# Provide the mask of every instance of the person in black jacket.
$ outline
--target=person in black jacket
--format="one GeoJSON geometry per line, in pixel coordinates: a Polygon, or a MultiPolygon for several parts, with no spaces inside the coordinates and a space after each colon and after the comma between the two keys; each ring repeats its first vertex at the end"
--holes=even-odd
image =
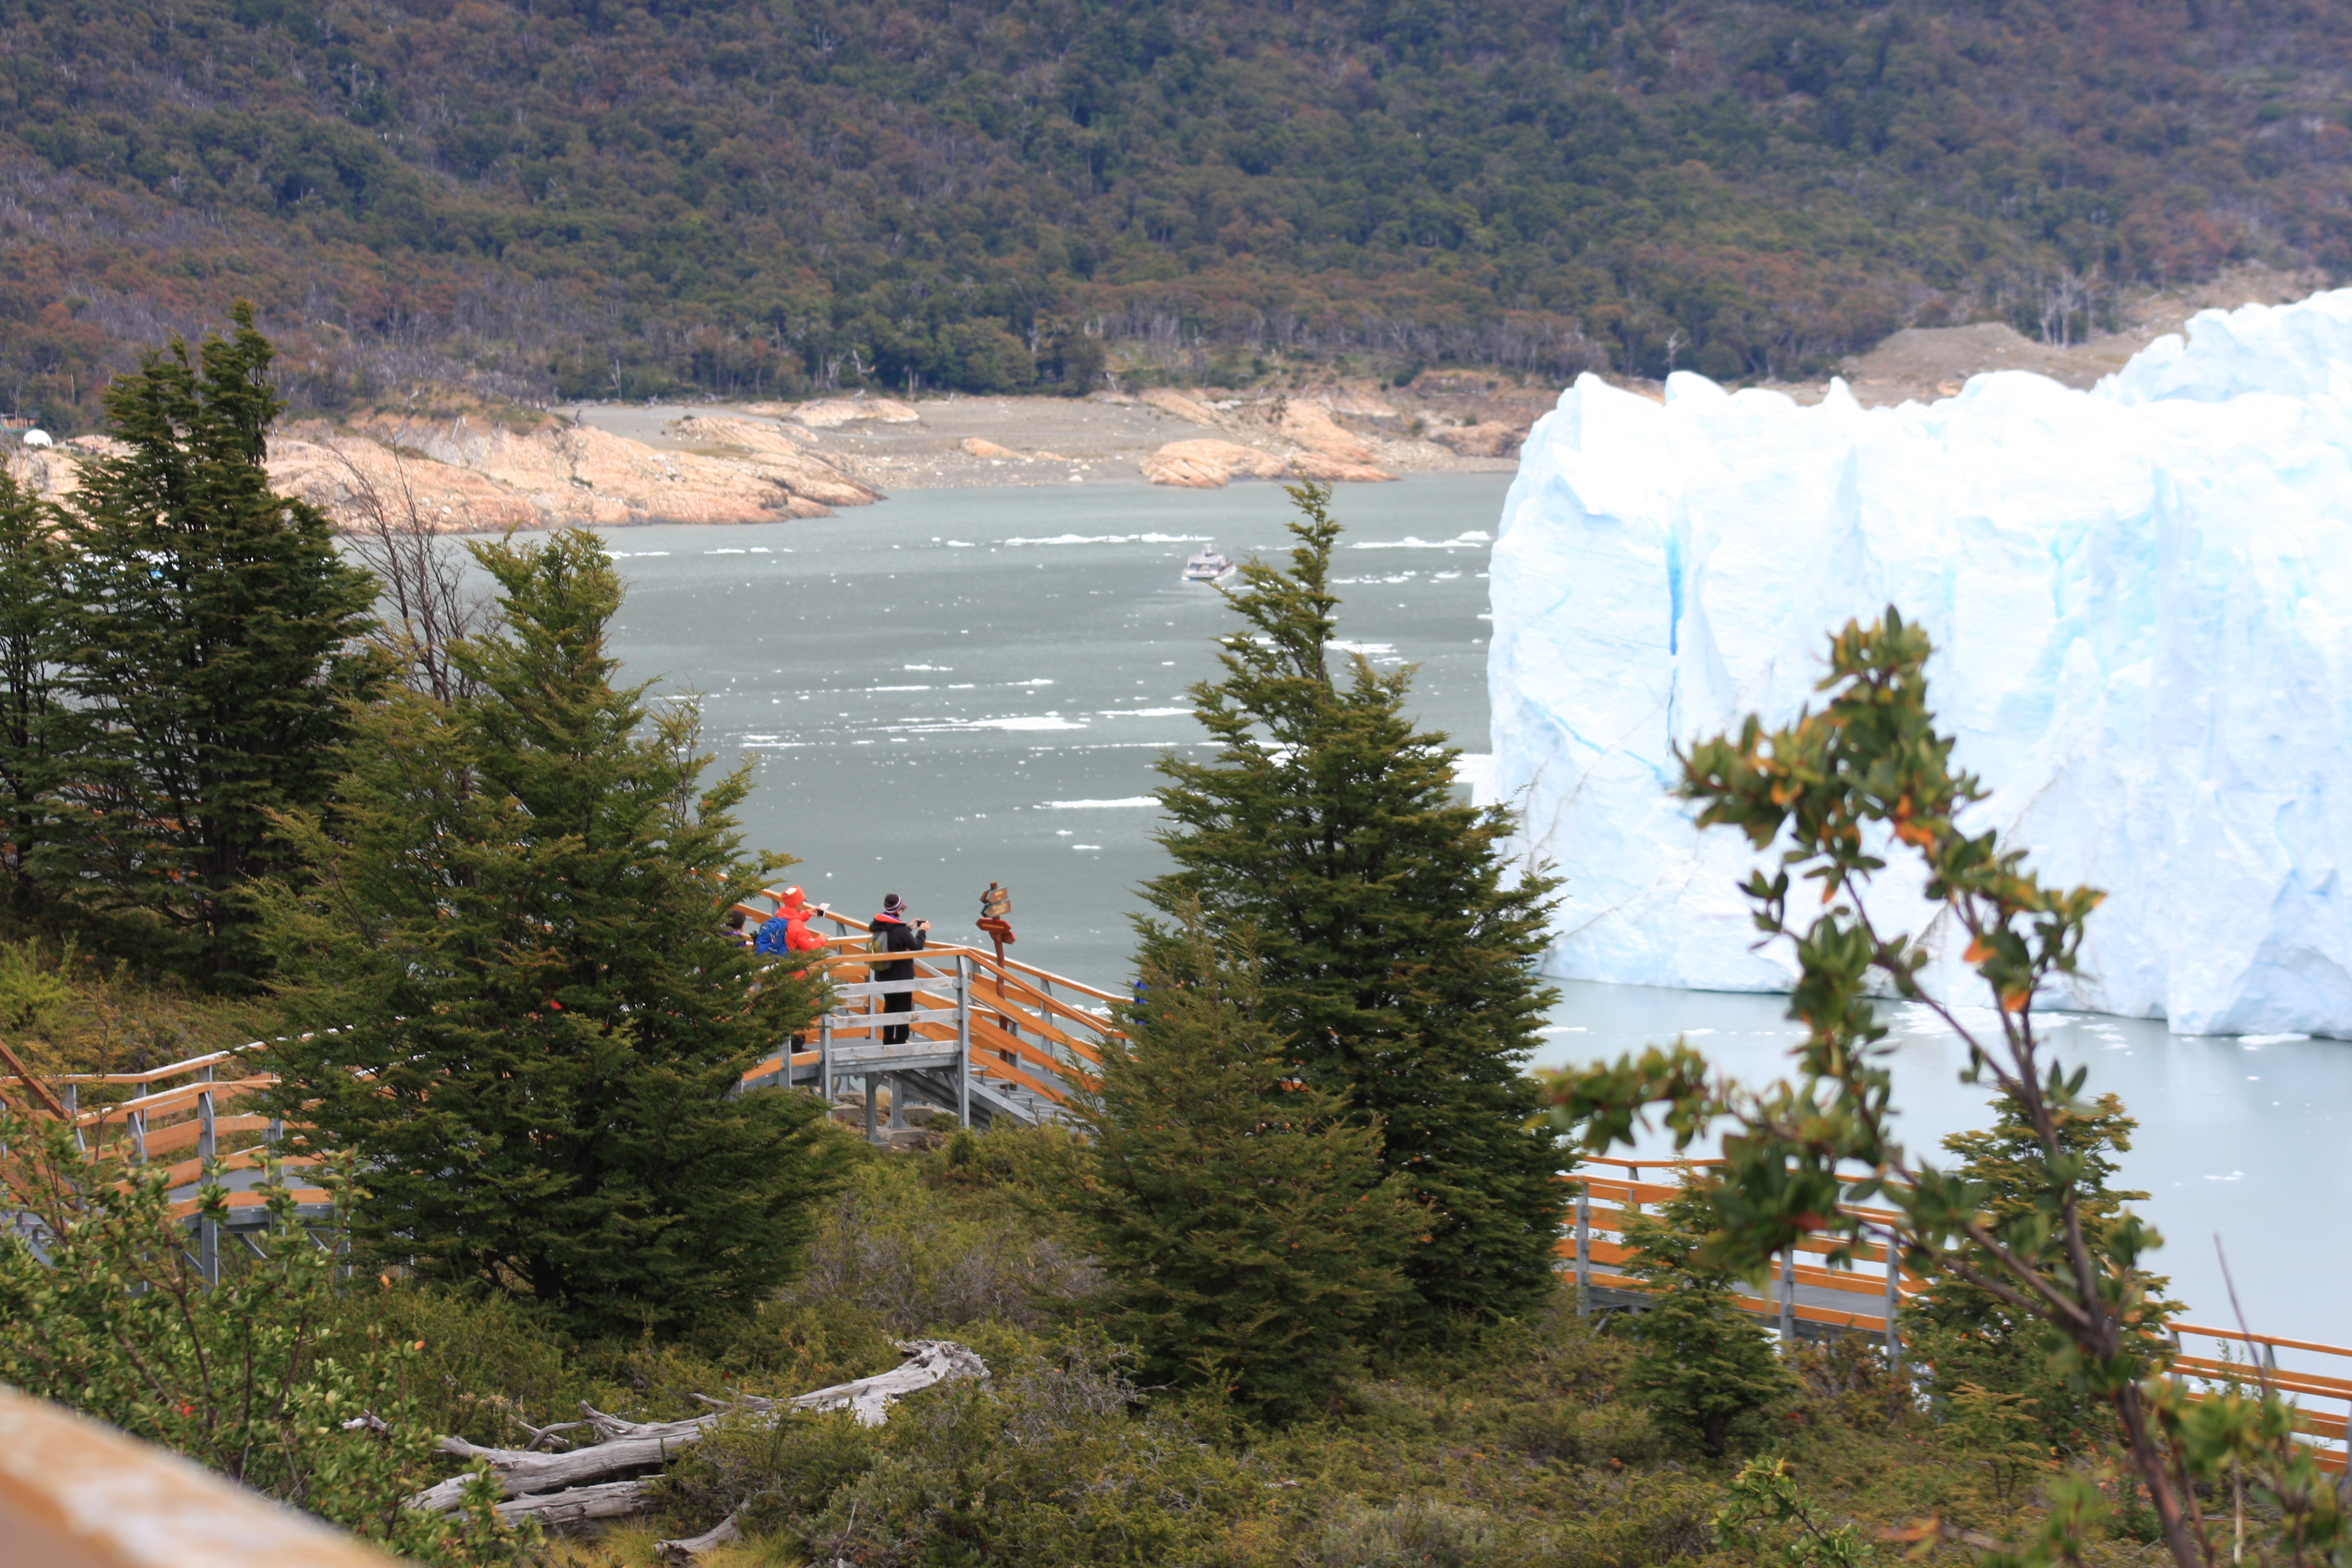
{"type": "MultiPolygon", "coordinates": [[[[886,895],[882,910],[871,921],[869,951],[876,953],[917,952],[926,947],[929,921],[908,921],[906,905],[897,893],[886,895]]],[[[883,982],[914,980],[915,964],[910,958],[870,965],[873,979],[883,982]]],[[[883,998],[883,1012],[900,1013],[913,1010],[913,993],[901,991],[883,998]]],[[[909,1025],[886,1025],[881,1037],[884,1044],[906,1044],[909,1035],[909,1025]]]]}

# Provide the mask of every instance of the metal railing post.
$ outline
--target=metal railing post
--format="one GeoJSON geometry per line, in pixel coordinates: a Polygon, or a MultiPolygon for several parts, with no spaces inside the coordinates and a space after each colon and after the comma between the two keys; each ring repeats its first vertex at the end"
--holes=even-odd
{"type": "Polygon", "coordinates": [[[1783,1254],[1780,1274],[1780,1296],[1779,1320],[1779,1330],[1784,1348],[1793,1345],[1795,1333],[1794,1302],[1796,1247],[1792,1244],[1783,1254]]]}
{"type": "Polygon", "coordinates": [[[147,1123],[147,1111],[140,1110],[126,1116],[126,1129],[131,1143],[134,1163],[144,1163],[148,1157],[146,1143],[147,1123]]]}
{"type": "Polygon", "coordinates": [[[1589,1316],[1591,1311],[1591,1205],[1589,1188],[1580,1188],[1577,1198],[1575,1230],[1575,1275],[1580,1316],[1589,1316]]]}
{"type": "Polygon", "coordinates": [[[1885,1245],[1885,1354],[1890,1368],[1899,1374],[1903,1364],[1903,1349],[1898,1327],[1899,1296],[1899,1261],[1895,1243],[1890,1239],[1885,1245]]]}
{"type": "Polygon", "coordinates": [[[73,1131],[77,1151],[86,1152],[88,1146],[78,1124],[79,1104],[79,1084],[68,1083],[64,1086],[62,1093],[62,1105],[69,1123],[74,1123],[73,1131]]]}
{"type": "Polygon", "coordinates": [[[875,1102],[880,1080],[880,1075],[869,1071],[863,1076],[864,1094],[864,1131],[866,1141],[870,1143],[877,1142],[877,1111],[875,1102]]]}
{"type": "MultiPolygon", "coordinates": [[[[216,1153],[215,1100],[213,1091],[208,1089],[200,1092],[197,1101],[200,1123],[197,1153],[200,1160],[210,1161],[216,1153]]],[[[202,1069],[200,1082],[210,1083],[214,1081],[214,1069],[208,1067],[202,1069]]]]}
{"type": "Polygon", "coordinates": [[[958,960],[958,1005],[957,1026],[958,1052],[956,1071],[958,1127],[968,1127],[970,1122],[971,1022],[971,982],[973,966],[969,957],[960,956],[958,960]]]}
{"type": "MultiPolygon", "coordinates": [[[[210,1167],[216,1155],[216,1121],[214,1092],[207,1088],[198,1095],[199,1131],[197,1152],[202,1169],[199,1184],[211,1174],[210,1167]]],[[[199,1272],[207,1287],[220,1283],[219,1224],[207,1215],[199,1218],[199,1272]]],[[[201,1069],[200,1082],[208,1084],[215,1081],[215,1069],[209,1066],[201,1069]]]]}
{"type": "Polygon", "coordinates": [[[835,1101],[835,1086],[832,1067],[830,1012],[820,1016],[818,1026],[820,1063],[816,1094],[829,1115],[835,1101]]]}

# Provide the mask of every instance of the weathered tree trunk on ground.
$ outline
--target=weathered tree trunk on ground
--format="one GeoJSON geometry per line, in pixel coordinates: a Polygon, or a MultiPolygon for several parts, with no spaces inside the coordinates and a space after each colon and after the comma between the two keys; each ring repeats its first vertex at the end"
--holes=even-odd
{"type": "Polygon", "coordinates": [[[730,1513],[709,1531],[695,1537],[656,1542],[656,1550],[666,1560],[675,1563],[689,1562],[699,1555],[741,1540],[742,1533],[737,1523],[738,1514],[730,1513]]]}
{"type": "MultiPolygon", "coordinates": [[[[678,1421],[638,1424],[582,1405],[583,1415],[597,1440],[564,1453],[540,1452],[535,1447],[555,1429],[541,1428],[530,1449],[485,1447],[454,1436],[440,1439],[441,1451],[467,1460],[485,1459],[505,1499],[496,1510],[503,1519],[534,1518],[555,1528],[635,1512],[649,1501],[650,1478],[615,1479],[626,1472],[657,1468],[731,1414],[772,1415],[783,1409],[816,1412],[848,1409],[862,1426],[881,1426],[892,1401],[940,1383],[988,1377],[986,1364],[971,1351],[949,1342],[914,1341],[898,1345],[910,1358],[889,1372],[798,1395],[783,1403],[753,1396],[720,1403],[707,1415],[678,1421]]],[[[405,1507],[443,1513],[457,1508],[470,1477],[461,1473],[407,1499],[405,1507]]],[[[659,1543],[667,1554],[688,1558],[740,1537],[731,1515],[702,1536],[659,1543]]]]}

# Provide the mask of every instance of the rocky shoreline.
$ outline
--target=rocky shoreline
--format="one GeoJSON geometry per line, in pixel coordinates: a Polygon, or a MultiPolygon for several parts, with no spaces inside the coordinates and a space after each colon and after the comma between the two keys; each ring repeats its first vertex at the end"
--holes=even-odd
{"type": "MultiPolygon", "coordinates": [[[[289,421],[275,434],[268,464],[280,491],[320,505],[346,530],[415,521],[440,531],[478,531],[657,522],[728,524],[824,517],[908,489],[1148,484],[1192,489],[1303,478],[1339,484],[1387,482],[1405,474],[1512,471],[1530,426],[1557,402],[1559,388],[1486,373],[1434,371],[1402,385],[1343,379],[1288,389],[1098,391],[1085,397],[950,395],[913,402],[863,394],[785,404],[581,405],[543,412],[423,390],[405,407],[372,409],[338,423],[289,421]]],[[[2084,388],[2204,306],[2301,296],[2306,277],[2246,267],[2204,285],[2142,299],[2122,330],[2065,347],[2037,343],[2001,323],[1903,330],[1840,367],[1849,389],[1865,407],[1952,396],[1973,374],[2025,369],[2084,388]]],[[[5,467],[20,484],[55,500],[77,487],[80,463],[114,448],[105,437],[83,436],[49,448],[6,443],[5,467]]],[[[1828,381],[1769,387],[1803,404],[1828,395],[1828,381]]],[[[1643,395],[1662,396],[1660,384],[1610,378],[1643,395]]]]}

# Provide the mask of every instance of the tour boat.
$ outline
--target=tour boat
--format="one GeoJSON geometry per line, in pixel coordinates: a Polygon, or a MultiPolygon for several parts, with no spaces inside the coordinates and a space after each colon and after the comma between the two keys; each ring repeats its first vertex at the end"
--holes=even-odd
{"type": "Polygon", "coordinates": [[[1212,548],[1189,557],[1182,574],[1182,579],[1187,582],[1223,583],[1237,570],[1235,563],[1212,548]]]}

